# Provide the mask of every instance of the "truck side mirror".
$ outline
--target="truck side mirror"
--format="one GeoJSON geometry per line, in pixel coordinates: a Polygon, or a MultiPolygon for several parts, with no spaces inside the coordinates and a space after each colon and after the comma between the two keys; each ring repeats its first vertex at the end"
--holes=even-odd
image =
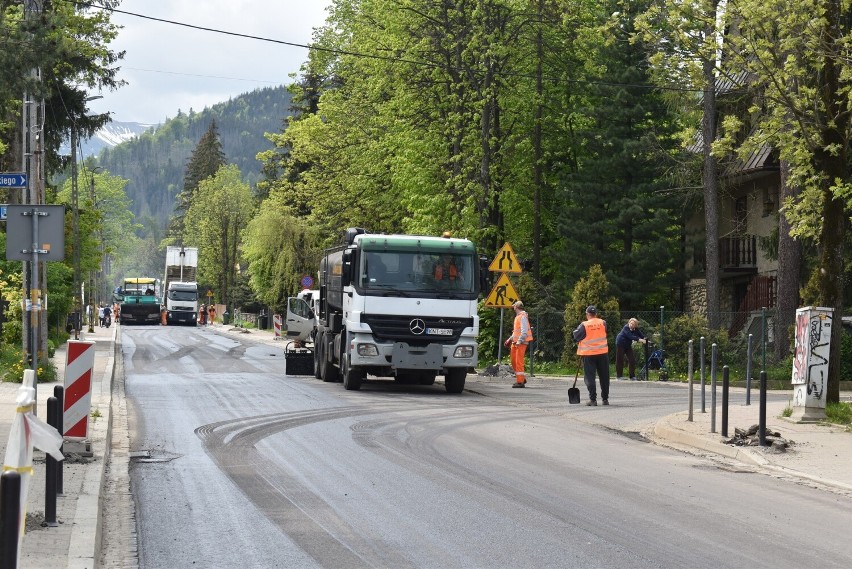
{"type": "Polygon", "coordinates": [[[341,286],[349,286],[352,282],[353,252],[351,249],[343,250],[342,257],[342,263],[341,286]]]}

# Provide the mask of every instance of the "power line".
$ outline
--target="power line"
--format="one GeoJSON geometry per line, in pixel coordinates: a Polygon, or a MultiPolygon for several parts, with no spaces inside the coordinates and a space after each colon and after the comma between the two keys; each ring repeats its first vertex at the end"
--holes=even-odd
{"type": "MultiPolygon", "coordinates": [[[[303,44],[248,34],[208,27],[131,12],[92,2],[78,2],[78,5],[126,15],[139,18],[202,31],[300,48],[328,53],[335,55],[341,55],[399,63],[405,63],[427,68],[441,68],[441,65],[420,60],[414,60],[395,56],[358,52],[309,44],[303,44]]],[[[678,92],[703,92],[699,89],[686,87],[623,83],[582,79],[544,77],[541,79],[553,83],[563,83],[609,87],[645,89],[678,92]]],[[[535,75],[522,73],[502,72],[503,76],[531,79],[536,79],[535,75]]]]}

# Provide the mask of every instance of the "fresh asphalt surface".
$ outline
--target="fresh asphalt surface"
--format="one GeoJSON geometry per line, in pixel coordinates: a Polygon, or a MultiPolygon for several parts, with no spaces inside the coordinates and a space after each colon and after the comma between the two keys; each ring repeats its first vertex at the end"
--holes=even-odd
{"type": "Polygon", "coordinates": [[[459,396],[446,395],[442,386],[404,387],[388,381],[368,382],[358,393],[305,376],[285,377],[282,348],[217,334],[209,329],[127,326],[122,336],[126,388],[136,428],[131,444],[137,454],[130,468],[138,515],[139,567],[774,567],[806,566],[817,558],[824,567],[847,566],[850,557],[839,548],[852,522],[852,508],[837,506],[842,498],[646,443],[641,432],[658,417],[684,409],[686,390],[682,386],[650,383],[613,382],[610,407],[568,406],[563,398],[544,402],[533,378],[527,390],[505,388],[512,399],[502,400],[466,392],[459,396]],[[819,528],[820,538],[791,528],[819,528]]]}

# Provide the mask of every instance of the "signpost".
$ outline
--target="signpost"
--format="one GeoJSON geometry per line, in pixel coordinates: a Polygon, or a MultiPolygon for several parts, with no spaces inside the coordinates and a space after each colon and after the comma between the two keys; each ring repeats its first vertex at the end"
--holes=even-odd
{"type": "Polygon", "coordinates": [[[489,271],[501,273],[494,286],[485,301],[484,306],[489,307],[500,308],[500,322],[498,343],[498,362],[502,359],[503,313],[502,309],[512,307],[513,303],[518,300],[519,296],[509,278],[507,274],[520,274],[522,270],[521,266],[513,249],[507,241],[496,255],[489,267],[489,271]]]}
{"type": "Polygon", "coordinates": [[[23,189],[28,187],[28,177],[26,173],[0,173],[0,187],[5,188],[14,188],[23,189]]]}

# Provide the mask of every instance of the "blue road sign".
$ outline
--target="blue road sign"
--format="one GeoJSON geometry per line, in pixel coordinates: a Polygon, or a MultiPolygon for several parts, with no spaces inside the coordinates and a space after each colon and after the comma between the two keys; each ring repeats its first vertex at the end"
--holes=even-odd
{"type": "Polygon", "coordinates": [[[304,288],[309,289],[313,286],[314,282],[314,280],[311,276],[307,275],[304,275],[301,279],[301,284],[304,288]]]}
{"type": "Polygon", "coordinates": [[[1,206],[0,204],[0,221],[4,221],[7,220],[7,208],[6,204],[2,204],[1,206]]]}
{"type": "Polygon", "coordinates": [[[28,178],[26,173],[0,173],[0,187],[7,188],[27,188],[28,178]]]}

